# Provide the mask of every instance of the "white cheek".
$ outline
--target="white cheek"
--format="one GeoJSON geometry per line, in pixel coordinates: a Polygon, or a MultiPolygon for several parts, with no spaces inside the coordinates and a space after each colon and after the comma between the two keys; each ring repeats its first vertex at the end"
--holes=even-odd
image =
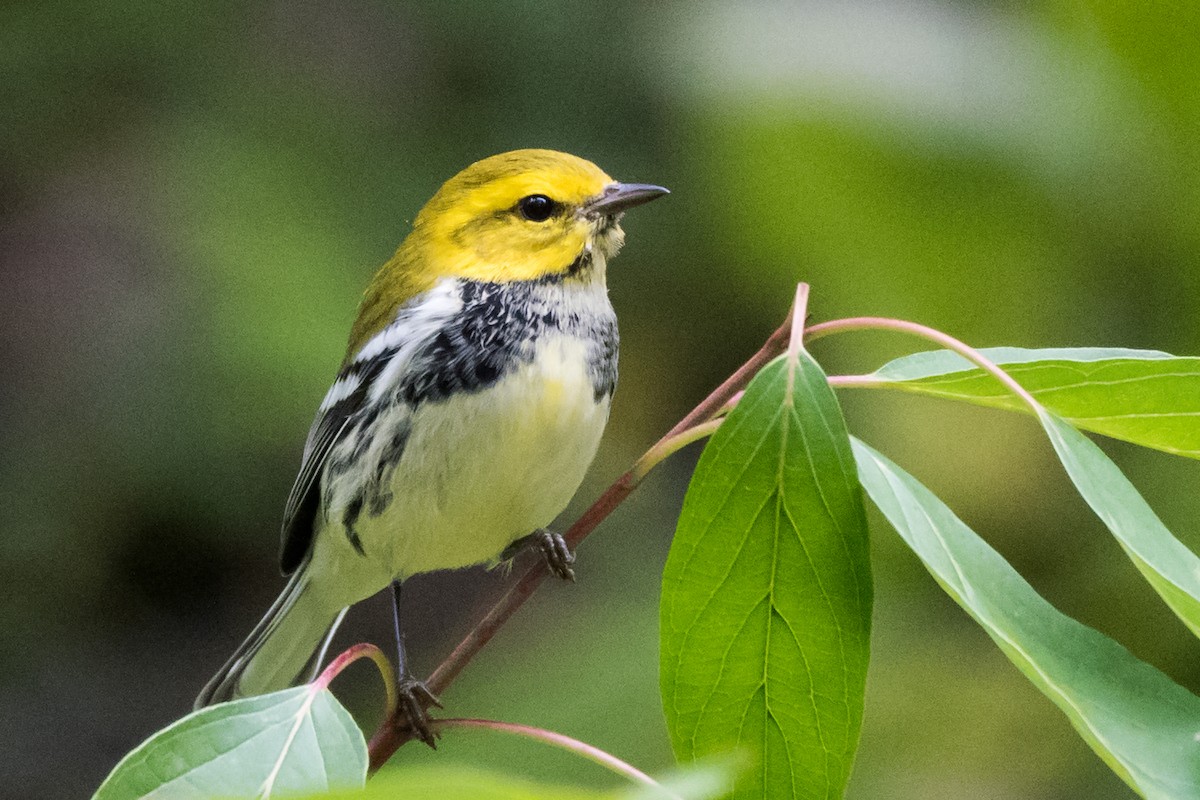
{"type": "MultiPolygon", "coordinates": [[[[595,248],[598,256],[602,258],[610,258],[616,255],[624,244],[625,236],[623,231],[619,224],[615,224],[595,238],[595,248]]],[[[593,243],[589,242],[589,247],[593,243]]]]}

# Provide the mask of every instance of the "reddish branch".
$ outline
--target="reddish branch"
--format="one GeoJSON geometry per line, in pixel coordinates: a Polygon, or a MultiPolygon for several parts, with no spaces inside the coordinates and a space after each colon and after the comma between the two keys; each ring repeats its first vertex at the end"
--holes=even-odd
{"type": "MultiPolygon", "coordinates": [[[[509,590],[474,627],[435,670],[425,683],[434,694],[442,694],[474,657],[549,575],[543,564],[539,563],[527,569],[509,590]]],[[[793,321],[790,314],[788,320],[772,334],[754,355],[668,432],[659,444],[710,419],[727,405],[762,367],[787,349],[793,321]]],[[[617,479],[571,527],[563,536],[573,550],[636,488],[639,480],[631,469],[617,479]]],[[[376,731],[369,744],[371,772],[378,770],[398,748],[414,737],[402,714],[394,713],[376,731]]]]}

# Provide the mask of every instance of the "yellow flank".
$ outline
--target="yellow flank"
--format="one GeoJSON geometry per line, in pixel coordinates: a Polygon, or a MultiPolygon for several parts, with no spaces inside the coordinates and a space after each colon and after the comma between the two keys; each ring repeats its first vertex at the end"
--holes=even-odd
{"type": "Polygon", "coordinates": [[[585,202],[600,195],[613,180],[593,163],[569,154],[549,150],[529,149],[509,152],[478,161],[448,180],[418,214],[413,229],[367,288],[350,340],[346,358],[349,362],[367,340],[391,322],[401,304],[431,287],[441,277],[458,277],[486,281],[528,280],[566,272],[585,247],[590,225],[577,211],[585,202]],[[561,211],[548,221],[535,223],[523,218],[517,209],[519,199],[540,193],[561,206],[561,211]]]}

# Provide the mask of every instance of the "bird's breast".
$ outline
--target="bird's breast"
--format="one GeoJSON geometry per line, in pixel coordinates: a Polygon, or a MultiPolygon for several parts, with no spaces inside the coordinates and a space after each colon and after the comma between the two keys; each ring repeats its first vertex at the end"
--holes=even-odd
{"type": "Polygon", "coordinates": [[[597,397],[587,357],[588,343],[575,337],[548,334],[536,344],[532,359],[507,373],[484,391],[459,393],[442,401],[422,404],[413,412],[404,453],[385,488],[392,500],[373,526],[367,546],[388,549],[396,574],[403,575],[492,561],[513,540],[551,523],[572,498],[594,456],[609,414],[609,395],[597,397]]]}
{"type": "Polygon", "coordinates": [[[381,401],[359,421],[355,440],[368,445],[346,453],[343,468],[331,467],[327,508],[358,555],[397,577],[491,561],[515,539],[550,524],[572,498],[596,452],[607,418],[617,370],[617,323],[602,286],[463,283],[458,311],[431,334],[425,345],[380,371],[387,383],[376,388],[381,401]]]}

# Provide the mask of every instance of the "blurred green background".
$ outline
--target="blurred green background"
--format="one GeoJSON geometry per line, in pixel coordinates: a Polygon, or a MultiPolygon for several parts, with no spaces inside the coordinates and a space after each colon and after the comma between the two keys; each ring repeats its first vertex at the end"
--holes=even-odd
{"type": "MultiPolygon", "coordinates": [[[[1119,345],[1200,354],[1200,5],[1122,1],[816,0],[736,3],[6,3],[0,13],[0,631],[0,796],[85,797],[126,750],[180,714],[277,593],[277,524],[313,412],[336,370],[360,292],[438,184],[475,159],[520,146],[560,148],[592,159],[617,178],[669,185],[673,195],[628,217],[629,244],[609,275],[623,331],[622,377],[608,434],[576,511],[745,357],[784,316],[796,280],[810,281],[815,318],[871,313],[920,320],[980,346],[1119,345]]],[[[1131,796],[971,622],[945,598],[889,529],[876,524],[877,626],[863,742],[851,789],[852,798],[1059,798],[1131,796]]],[[[671,763],[657,695],[657,582],[695,452],[667,464],[582,548],[577,586],[547,585],[444,698],[451,713],[538,724],[583,738],[653,772],[671,763]]],[[[1200,647],[1159,603],[1077,497],[1029,420],[912,397],[846,395],[850,427],[928,482],[1055,603],[1199,691],[1200,647]]],[[[417,579],[406,609],[417,666],[431,669],[504,583],[501,575],[470,572],[417,579]]],[[[454,733],[435,755],[409,746],[397,761],[455,760],[598,785],[611,781],[589,765],[480,733],[454,733]]],[[[1106,444],[1178,536],[1200,546],[1197,464],[1106,444]]],[[[878,334],[823,341],[815,352],[830,371],[862,371],[919,344],[878,334]]],[[[389,642],[387,602],[368,602],[355,611],[341,639],[389,642]]],[[[365,665],[343,678],[348,702],[370,720],[381,693],[365,665]]]]}

